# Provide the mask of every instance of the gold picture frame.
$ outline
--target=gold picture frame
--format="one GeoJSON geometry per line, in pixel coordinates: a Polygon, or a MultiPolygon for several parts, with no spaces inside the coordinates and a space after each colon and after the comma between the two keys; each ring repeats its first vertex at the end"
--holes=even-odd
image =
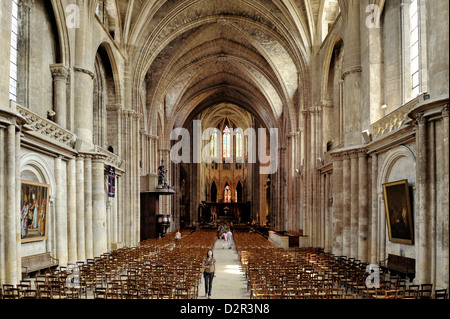
{"type": "Polygon", "coordinates": [[[383,190],[387,224],[389,235],[389,239],[391,242],[403,244],[414,245],[414,233],[413,218],[411,208],[411,200],[409,190],[408,180],[402,180],[398,181],[383,184],[383,190]]]}
{"type": "Polygon", "coordinates": [[[41,241],[47,239],[47,234],[49,198],[49,185],[45,184],[21,180],[21,195],[20,218],[21,239],[22,243],[41,241]]]}

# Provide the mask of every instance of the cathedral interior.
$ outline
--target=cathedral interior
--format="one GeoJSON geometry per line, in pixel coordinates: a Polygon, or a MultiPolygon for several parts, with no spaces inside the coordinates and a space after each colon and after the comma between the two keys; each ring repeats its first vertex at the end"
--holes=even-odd
{"type": "Polygon", "coordinates": [[[0,269],[0,285],[18,285],[36,256],[50,255],[62,267],[140,245],[144,237],[144,220],[155,227],[155,216],[147,220],[145,209],[168,218],[166,233],[214,227],[219,223],[232,223],[238,228],[258,230],[262,234],[299,234],[296,246],[317,248],[326,253],[377,265],[386,259],[413,260],[413,284],[433,284],[433,290],[449,289],[449,1],[443,0],[97,0],[4,0],[0,1],[0,269]]]}

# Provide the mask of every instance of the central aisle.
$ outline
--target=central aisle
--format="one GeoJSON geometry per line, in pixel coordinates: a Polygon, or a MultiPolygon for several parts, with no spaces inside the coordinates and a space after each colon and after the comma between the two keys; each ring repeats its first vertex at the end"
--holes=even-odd
{"type": "MultiPolygon", "coordinates": [[[[216,276],[213,281],[212,295],[212,299],[250,299],[250,294],[247,290],[247,284],[245,276],[240,267],[240,260],[235,247],[223,249],[222,244],[223,240],[217,240],[214,247],[214,257],[216,260],[216,276]]],[[[199,299],[206,299],[205,294],[204,278],[203,277],[199,287],[199,299]]]]}

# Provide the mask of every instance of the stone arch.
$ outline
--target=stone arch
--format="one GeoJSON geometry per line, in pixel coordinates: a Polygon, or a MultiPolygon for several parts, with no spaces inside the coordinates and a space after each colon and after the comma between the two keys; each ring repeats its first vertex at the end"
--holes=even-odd
{"type": "Polygon", "coordinates": [[[406,146],[398,146],[388,151],[385,155],[385,159],[380,165],[380,174],[378,175],[377,186],[378,193],[382,193],[382,185],[388,182],[393,181],[396,177],[400,179],[408,179],[410,185],[415,186],[415,177],[416,173],[415,166],[416,161],[414,153],[406,146]],[[402,170],[395,168],[396,164],[401,160],[403,160],[407,163],[414,165],[413,171],[410,167],[402,167],[402,170]]]}
{"type": "Polygon", "coordinates": [[[386,215],[383,191],[383,185],[384,183],[407,179],[409,186],[413,189],[410,193],[411,199],[411,208],[413,212],[413,216],[414,234],[417,234],[417,223],[415,222],[414,209],[415,186],[416,180],[416,168],[415,170],[416,159],[412,150],[405,146],[398,146],[386,152],[379,164],[379,172],[377,181],[377,197],[376,199],[378,207],[378,219],[380,222],[380,227],[378,236],[385,250],[386,254],[390,253],[403,255],[414,259],[416,253],[414,245],[408,245],[389,242],[386,220],[386,215]]]}
{"type": "Polygon", "coordinates": [[[48,164],[45,158],[38,154],[34,153],[29,153],[22,156],[20,160],[20,175],[21,179],[29,180],[35,182],[44,183],[49,185],[49,197],[54,199],[56,191],[56,183],[52,168],[48,164]]]}

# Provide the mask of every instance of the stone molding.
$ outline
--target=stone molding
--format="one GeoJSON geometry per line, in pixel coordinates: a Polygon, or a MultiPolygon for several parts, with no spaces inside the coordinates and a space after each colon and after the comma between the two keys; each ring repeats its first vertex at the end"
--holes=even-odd
{"type": "Polygon", "coordinates": [[[73,67],[74,71],[82,73],[89,75],[92,79],[93,80],[95,79],[95,75],[92,71],[76,66],[73,67]]]}

